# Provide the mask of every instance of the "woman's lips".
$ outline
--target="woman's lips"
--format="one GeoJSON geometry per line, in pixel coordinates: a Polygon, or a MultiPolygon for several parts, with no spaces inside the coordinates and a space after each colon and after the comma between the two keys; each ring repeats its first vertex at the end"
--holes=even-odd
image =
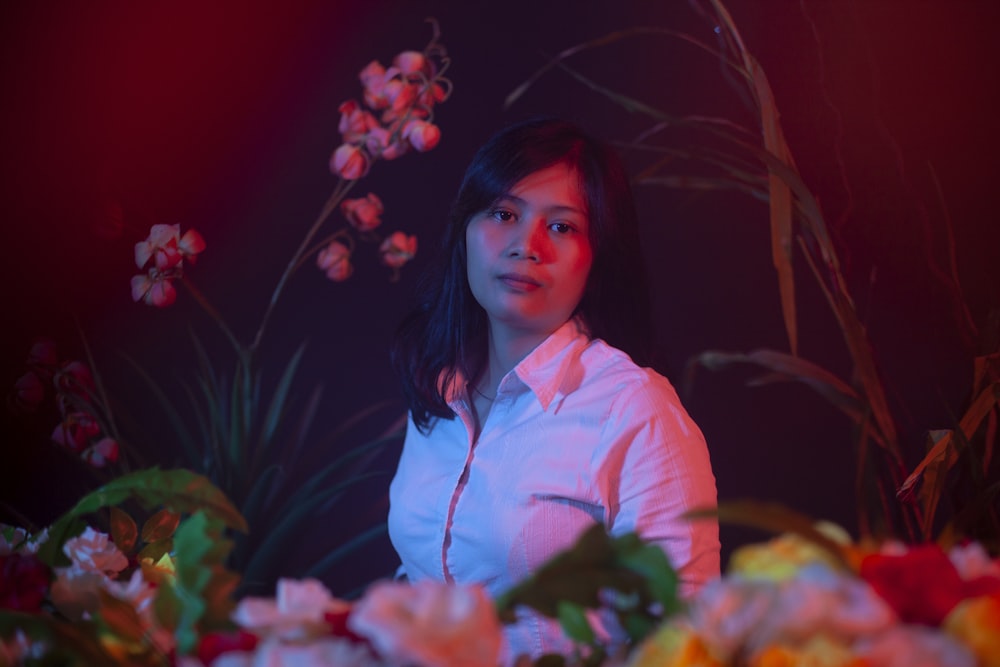
{"type": "Polygon", "coordinates": [[[537,280],[528,275],[517,273],[506,273],[498,275],[498,280],[512,290],[523,292],[528,292],[533,291],[541,287],[541,283],[537,280]]]}

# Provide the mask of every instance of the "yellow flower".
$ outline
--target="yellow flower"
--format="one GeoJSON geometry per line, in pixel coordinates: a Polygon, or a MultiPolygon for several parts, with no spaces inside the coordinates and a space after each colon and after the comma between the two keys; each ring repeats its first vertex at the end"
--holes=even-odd
{"type": "Polygon", "coordinates": [[[966,599],[958,604],[946,617],[943,624],[945,631],[966,645],[975,654],[979,667],[1000,667],[1000,594],[966,599]]]}
{"type": "MultiPolygon", "coordinates": [[[[831,554],[811,541],[792,533],[787,533],[764,543],[744,546],[734,551],[729,560],[728,572],[754,578],[779,581],[794,577],[803,566],[813,563],[823,563],[835,568],[841,565],[831,554]]],[[[850,537],[844,529],[830,522],[818,522],[815,528],[834,541],[845,546],[850,544],[850,537]]]]}
{"type": "Polygon", "coordinates": [[[796,647],[780,644],[768,646],[754,654],[748,662],[748,667],[868,667],[870,663],[863,658],[857,656],[844,644],[821,635],[816,635],[800,646],[796,647]]]}
{"type": "Polygon", "coordinates": [[[724,663],[714,656],[709,646],[696,634],[688,628],[667,624],[637,647],[630,660],[628,667],[723,667],[724,663]]]}

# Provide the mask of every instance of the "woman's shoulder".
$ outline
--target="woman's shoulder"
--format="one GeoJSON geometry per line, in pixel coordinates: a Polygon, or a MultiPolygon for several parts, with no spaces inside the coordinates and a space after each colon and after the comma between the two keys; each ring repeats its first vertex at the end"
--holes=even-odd
{"type": "Polygon", "coordinates": [[[580,360],[583,371],[583,382],[591,386],[601,386],[614,396],[615,402],[637,402],[657,405],[666,402],[679,405],[680,401],[676,391],[670,380],[653,369],[637,365],[627,353],[609,344],[601,339],[592,339],[580,355],[580,360]]]}

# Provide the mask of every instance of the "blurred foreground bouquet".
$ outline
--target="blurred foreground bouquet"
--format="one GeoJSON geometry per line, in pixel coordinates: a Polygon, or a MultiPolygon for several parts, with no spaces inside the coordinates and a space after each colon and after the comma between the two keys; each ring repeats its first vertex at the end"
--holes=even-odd
{"type": "Polygon", "coordinates": [[[811,666],[878,667],[993,667],[1000,664],[1000,563],[974,541],[950,545],[852,542],[844,529],[771,506],[748,507],[757,520],[789,529],[768,542],[743,546],[732,555],[727,573],[684,602],[677,597],[677,576],[659,549],[632,535],[610,538],[597,526],[494,601],[479,586],[375,581],[357,601],[338,599],[318,579],[279,579],[273,596],[233,596],[240,576],[224,566],[231,543],[225,532],[247,529],[239,513],[207,479],[182,469],[128,474],[81,500],[74,509],[38,536],[4,525],[0,532],[0,665],[38,664],[227,667],[275,664],[440,667],[493,667],[503,659],[502,623],[514,622],[518,608],[527,606],[558,620],[576,648],[569,655],[507,656],[518,667],[561,665],[588,667],[778,667],[811,666]],[[613,615],[629,641],[611,645],[591,628],[592,614],[613,615]],[[100,532],[80,519],[111,512],[111,534],[100,532]],[[146,514],[141,529],[121,507],[129,506],[146,514]]]}
{"type": "Polygon", "coordinates": [[[983,667],[1000,665],[1000,559],[992,559],[980,544],[972,542],[943,547],[933,543],[908,546],[892,540],[881,544],[852,543],[844,530],[832,524],[819,523],[814,528],[782,534],[769,542],[745,546],[732,553],[727,573],[701,590],[682,613],[670,618],[633,652],[628,667],[736,666],[759,667],[825,666],[832,667],[887,667],[923,665],[930,667],[983,667]]]}

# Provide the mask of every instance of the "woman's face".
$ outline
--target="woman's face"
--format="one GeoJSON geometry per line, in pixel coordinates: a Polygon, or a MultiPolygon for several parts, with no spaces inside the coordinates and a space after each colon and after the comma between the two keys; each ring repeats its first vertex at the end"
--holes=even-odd
{"type": "Polygon", "coordinates": [[[489,209],[473,216],[466,229],[468,279],[473,295],[487,313],[493,331],[502,326],[510,331],[548,335],[569,319],[582,298],[594,256],[589,239],[589,221],[586,200],[581,190],[577,171],[566,164],[557,164],[527,175],[489,209]]]}

